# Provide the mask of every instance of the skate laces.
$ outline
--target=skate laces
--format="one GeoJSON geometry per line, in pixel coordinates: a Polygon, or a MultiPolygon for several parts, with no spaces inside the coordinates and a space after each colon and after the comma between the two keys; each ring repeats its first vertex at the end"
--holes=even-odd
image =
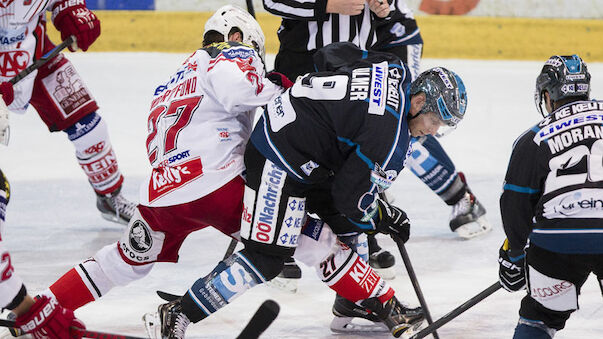
{"type": "Polygon", "coordinates": [[[120,192],[116,194],[109,197],[109,201],[115,212],[117,218],[121,215],[131,218],[137,205],[131,202],[122,196],[120,192]]]}
{"type": "Polygon", "coordinates": [[[467,192],[466,192],[464,196],[453,206],[452,212],[451,219],[460,215],[463,215],[468,214],[472,211],[473,207],[475,204],[475,198],[471,193],[467,192]]]}
{"type": "Polygon", "coordinates": [[[183,313],[179,310],[181,309],[178,302],[174,301],[167,304],[160,310],[160,316],[162,323],[162,333],[167,334],[167,339],[178,339],[183,338],[187,327],[190,323],[189,318],[183,313]],[[165,313],[165,315],[161,314],[161,313],[165,313]]]}
{"type": "Polygon", "coordinates": [[[184,334],[188,325],[190,324],[190,321],[187,316],[182,313],[178,312],[176,316],[175,323],[172,329],[172,332],[175,338],[184,338],[184,334]]]}

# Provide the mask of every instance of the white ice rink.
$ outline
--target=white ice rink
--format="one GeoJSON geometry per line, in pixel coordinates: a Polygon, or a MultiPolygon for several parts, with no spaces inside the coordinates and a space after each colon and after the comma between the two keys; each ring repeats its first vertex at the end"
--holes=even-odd
{"type": "MultiPolygon", "coordinates": [[[[465,172],[472,190],[485,206],[495,230],[484,237],[467,241],[459,239],[447,227],[450,208],[408,171],[399,177],[392,188],[398,206],[405,209],[412,221],[411,236],[407,248],[434,320],[442,316],[496,281],[498,250],[504,238],[499,213],[498,200],[512,144],[516,137],[540,119],[533,102],[534,83],[542,62],[444,60],[424,60],[423,68],[441,65],[456,71],[464,79],[468,92],[468,111],[458,130],[441,141],[459,169],[465,172]]],[[[0,147],[0,167],[11,181],[12,191],[3,238],[12,255],[14,266],[33,294],[45,288],[74,265],[120,237],[124,228],[101,219],[95,207],[95,197],[75,159],[73,148],[63,132],[50,134],[34,110],[22,116],[12,114],[10,148],[0,147]]],[[[188,55],[182,54],[136,53],[78,53],[69,55],[99,103],[101,114],[109,125],[112,142],[125,178],[124,194],[137,200],[138,186],[149,170],[145,147],[147,109],[155,86],[166,79],[188,55]]],[[[207,274],[222,257],[230,239],[209,228],[191,235],[183,245],[179,264],[157,264],[149,276],[128,286],[116,288],[103,298],[76,311],[76,315],[86,323],[88,328],[144,336],[141,314],[154,310],[161,300],[154,293],[158,289],[181,294],[198,278],[207,274]]],[[[263,286],[256,287],[208,319],[188,327],[188,338],[235,338],[263,300],[272,298],[280,304],[282,312],[262,338],[361,338],[357,336],[334,334],[329,329],[334,293],[320,282],[311,269],[303,267],[303,276],[297,294],[289,294],[263,286]]],[[[500,290],[439,330],[441,339],[511,338],[515,324],[522,292],[512,294],[500,290]]],[[[555,338],[603,338],[603,298],[595,280],[592,276],[584,286],[580,300],[581,308],[555,338]]],[[[397,278],[391,282],[400,298],[414,305],[418,303],[396,247],[390,239],[381,236],[380,244],[397,256],[397,278]]],[[[603,64],[589,63],[589,69],[593,76],[592,97],[603,97],[603,64]]],[[[390,337],[382,333],[371,338],[390,337]]]]}

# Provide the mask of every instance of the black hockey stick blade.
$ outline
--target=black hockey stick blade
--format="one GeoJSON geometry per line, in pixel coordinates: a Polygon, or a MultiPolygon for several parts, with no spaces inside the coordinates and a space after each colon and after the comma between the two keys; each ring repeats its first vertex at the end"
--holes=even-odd
{"type": "Polygon", "coordinates": [[[280,310],[280,306],[275,301],[268,299],[262,303],[247,325],[242,331],[236,339],[256,339],[267,329],[277,316],[280,310]]]}
{"type": "Polygon", "coordinates": [[[181,297],[180,295],[177,295],[162,291],[158,291],[160,290],[156,291],[157,295],[162,299],[169,302],[177,299],[181,297]]]}
{"type": "MultiPolygon", "coordinates": [[[[143,337],[130,336],[126,335],[109,333],[105,332],[95,331],[77,328],[75,327],[71,327],[71,332],[80,336],[83,338],[111,339],[147,339],[143,337]]],[[[16,328],[15,321],[11,320],[4,319],[0,319],[0,327],[16,328]]]]}
{"type": "Polygon", "coordinates": [[[410,339],[419,339],[429,335],[437,329],[444,325],[478,303],[498,290],[502,287],[499,282],[496,282],[475,296],[471,298],[461,305],[442,317],[420,331],[409,338],[410,339]]]}
{"type": "Polygon", "coordinates": [[[17,75],[8,81],[13,85],[15,84],[28,75],[39,68],[62,51],[62,50],[75,42],[75,38],[73,36],[69,36],[68,38],[63,41],[58,45],[44,55],[40,58],[36,60],[29,66],[17,74],[17,75]]]}

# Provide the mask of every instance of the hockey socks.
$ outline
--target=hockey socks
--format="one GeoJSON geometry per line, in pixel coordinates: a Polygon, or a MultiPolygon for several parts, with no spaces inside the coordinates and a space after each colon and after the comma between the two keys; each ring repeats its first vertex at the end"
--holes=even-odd
{"type": "Polygon", "coordinates": [[[182,312],[194,323],[200,321],[229,303],[237,297],[249,289],[257,285],[265,282],[264,277],[244,255],[238,252],[218,264],[211,273],[204,277],[197,280],[182,298],[182,312]]]}
{"type": "Polygon", "coordinates": [[[69,309],[74,310],[90,302],[97,300],[107,293],[116,285],[122,286],[126,285],[132,281],[137,280],[147,275],[153,267],[152,263],[141,265],[131,265],[124,261],[119,252],[116,243],[104,247],[95,254],[94,257],[86,260],[77,265],[62,276],[54,283],[49,288],[50,291],[42,294],[49,295],[53,295],[61,305],[69,309]]]}
{"type": "Polygon", "coordinates": [[[77,160],[81,167],[87,176],[89,181],[95,192],[101,195],[111,193],[117,190],[121,185],[123,181],[123,177],[119,170],[116,157],[110,142],[107,125],[97,113],[91,113],[78,121],[72,126],[65,130],[69,139],[75,145],[77,160]]]}
{"type": "Polygon", "coordinates": [[[394,294],[394,290],[371,268],[369,264],[348,247],[341,243],[341,249],[330,255],[323,261],[319,265],[320,269],[318,273],[322,280],[333,290],[343,297],[353,302],[376,297],[383,303],[392,298],[394,294]]]}

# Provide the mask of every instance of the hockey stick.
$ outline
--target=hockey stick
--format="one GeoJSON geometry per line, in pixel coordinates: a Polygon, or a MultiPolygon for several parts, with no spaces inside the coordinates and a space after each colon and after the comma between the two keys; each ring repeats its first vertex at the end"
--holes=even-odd
{"type": "MultiPolygon", "coordinates": [[[[72,327],[71,326],[70,330],[73,334],[77,334],[83,338],[111,339],[146,339],[142,337],[131,336],[118,334],[107,333],[105,332],[94,331],[72,327]]],[[[16,328],[15,321],[3,319],[0,319],[0,326],[3,327],[16,328]]]]}
{"type": "Polygon", "coordinates": [[[418,339],[423,338],[428,335],[435,332],[435,330],[452,320],[487,297],[494,293],[502,287],[499,282],[496,282],[475,296],[471,298],[461,305],[425,328],[420,331],[414,335],[409,338],[412,339],[418,339]]]}
{"type": "MultiPolygon", "coordinates": [[[[14,77],[7,81],[13,85],[14,85],[22,79],[43,65],[49,60],[55,56],[66,47],[72,44],[75,40],[74,36],[69,36],[67,39],[47,53],[39,59],[35,61],[29,66],[20,72],[14,77]]],[[[10,127],[6,127],[6,133],[2,139],[0,139],[0,144],[8,145],[10,136],[10,127]]]]}
{"type": "MultiPolygon", "coordinates": [[[[232,239],[227,249],[223,258],[223,260],[224,260],[233,254],[235,249],[238,242],[236,239],[232,239]]],[[[246,0],[247,9],[250,15],[255,18],[255,12],[253,2],[253,0],[246,0]]]]}
{"type": "Polygon", "coordinates": [[[246,326],[242,331],[237,337],[236,339],[255,339],[259,337],[270,325],[275,319],[278,315],[280,310],[280,306],[274,301],[269,299],[263,302],[258,309],[246,326]]]}
{"type": "MultiPolygon", "coordinates": [[[[404,244],[401,239],[396,236],[392,235],[392,238],[397,245],[404,263],[409,276],[418,299],[423,310],[427,321],[430,326],[434,323],[432,319],[422,292],[420,287],[409,257],[404,244]]],[[[432,332],[434,338],[439,339],[438,335],[435,328],[432,332]]]]}
{"type": "Polygon", "coordinates": [[[28,75],[39,68],[59,53],[65,48],[75,42],[75,38],[73,36],[69,36],[69,37],[56,46],[40,58],[36,60],[29,66],[17,74],[17,75],[8,81],[14,85],[28,75]]]}
{"type": "Polygon", "coordinates": [[[238,242],[236,239],[231,239],[231,241],[226,251],[222,260],[224,260],[231,256],[233,254],[238,242]]]}
{"type": "Polygon", "coordinates": [[[247,9],[250,15],[251,14],[255,19],[255,12],[253,2],[253,0],[246,0],[247,9]]]}

